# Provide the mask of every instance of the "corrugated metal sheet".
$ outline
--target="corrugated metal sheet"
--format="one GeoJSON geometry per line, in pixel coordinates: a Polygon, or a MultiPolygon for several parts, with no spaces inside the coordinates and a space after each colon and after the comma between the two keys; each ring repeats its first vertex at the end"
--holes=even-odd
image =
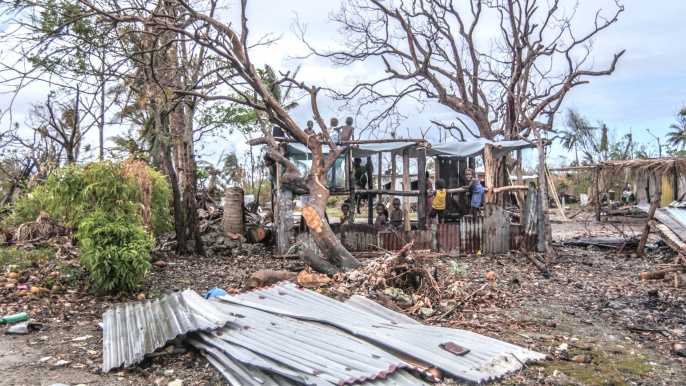
{"type": "Polygon", "coordinates": [[[530,235],[524,234],[523,229],[524,227],[520,224],[510,224],[510,250],[516,250],[531,251],[535,249],[537,244],[537,234],[530,235]]]}
{"type": "Polygon", "coordinates": [[[670,240],[664,240],[667,244],[676,250],[676,252],[686,253],[686,244],[682,238],[677,235],[674,231],[667,226],[663,224],[657,224],[657,228],[658,232],[662,238],[670,240]]]}
{"type": "Polygon", "coordinates": [[[326,323],[393,350],[431,364],[456,377],[474,382],[481,382],[498,378],[521,367],[521,362],[540,360],[544,359],[545,355],[491,338],[468,331],[421,325],[394,323],[374,314],[363,313],[358,309],[308,290],[300,288],[291,283],[281,283],[273,287],[265,288],[239,295],[221,297],[226,301],[281,315],[326,323]],[[443,344],[452,342],[472,350],[464,356],[457,356],[441,348],[443,344]]]}
{"type": "Polygon", "coordinates": [[[285,365],[302,374],[314,375],[335,384],[352,383],[385,376],[399,368],[409,367],[409,364],[373,345],[334,328],[284,317],[234,303],[216,302],[215,306],[222,311],[242,316],[228,323],[226,327],[210,332],[214,336],[231,344],[243,347],[261,356],[285,365]]]}
{"type": "Polygon", "coordinates": [[[419,322],[404,314],[398,313],[380,305],[377,303],[365,297],[357,295],[353,295],[344,303],[346,304],[373,315],[380,317],[384,320],[397,323],[412,324],[421,324],[419,322]]]}
{"type": "MultiPolygon", "coordinates": [[[[676,221],[685,229],[686,229],[686,208],[678,208],[669,207],[661,209],[665,211],[676,221]]],[[[682,238],[686,238],[686,232],[681,234],[682,238]]]]}
{"type": "MultiPolygon", "coordinates": [[[[234,346],[207,333],[203,333],[195,339],[188,339],[189,343],[206,354],[208,359],[225,377],[232,385],[266,386],[277,385],[331,385],[331,383],[319,377],[297,372],[276,362],[262,359],[258,355],[260,366],[249,365],[231,354],[239,350],[249,351],[238,346],[234,346]]],[[[427,385],[404,370],[396,370],[385,377],[372,380],[367,380],[357,383],[361,385],[387,386],[396,385],[427,385]]]]}
{"type": "Polygon", "coordinates": [[[365,224],[351,224],[341,226],[341,242],[348,251],[353,252],[374,251],[378,250],[377,230],[372,226],[365,224]]]}
{"type": "Polygon", "coordinates": [[[424,231],[391,231],[378,233],[379,242],[379,246],[383,249],[390,251],[397,251],[414,239],[413,249],[418,250],[430,250],[431,248],[432,235],[430,230],[426,230],[424,231]]]}
{"type": "Polygon", "coordinates": [[[486,206],[484,211],[482,245],[481,249],[483,253],[494,254],[505,253],[509,250],[510,238],[510,218],[508,213],[500,206],[491,204],[486,206]]]}
{"type": "Polygon", "coordinates": [[[481,250],[481,243],[483,235],[483,217],[479,216],[474,217],[462,217],[460,220],[460,232],[461,252],[466,253],[475,253],[481,250]]]}
{"type": "Polygon", "coordinates": [[[103,372],[122,366],[127,366],[140,362],[145,355],[165,346],[168,342],[190,331],[218,328],[234,318],[219,311],[213,307],[204,299],[196,293],[190,290],[184,292],[171,294],[158,299],[148,300],[143,302],[120,304],[108,309],[103,315],[103,372]]]}
{"type": "Polygon", "coordinates": [[[452,252],[450,251],[460,250],[460,236],[461,230],[460,224],[455,222],[439,224],[437,226],[438,251],[441,251],[447,253],[452,252]]]}

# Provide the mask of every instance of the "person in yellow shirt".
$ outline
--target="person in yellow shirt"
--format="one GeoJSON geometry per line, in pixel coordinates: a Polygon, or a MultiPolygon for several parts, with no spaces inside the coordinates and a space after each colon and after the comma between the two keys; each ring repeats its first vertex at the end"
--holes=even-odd
{"type": "Polygon", "coordinates": [[[434,197],[432,207],[430,212],[429,217],[432,223],[436,224],[444,222],[444,212],[446,208],[446,197],[447,193],[445,189],[445,182],[441,179],[436,179],[436,191],[432,194],[434,197]]]}

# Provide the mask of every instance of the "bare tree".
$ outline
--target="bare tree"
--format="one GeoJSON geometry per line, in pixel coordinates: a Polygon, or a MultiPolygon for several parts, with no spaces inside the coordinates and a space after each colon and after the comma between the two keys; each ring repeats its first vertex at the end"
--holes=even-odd
{"type": "MultiPolygon", "coordinates": [[[[575,18],[579,3],[560,0],[483,0],[456,2],[449,0],[395,1],[373,0],[347,0],[338,12],[331,15],[340,25],[341,39],[338,50],[322,50],[310,45],[312,54],[330,58],[336,66],[348,66],[356,62],[383,62],[386,76],[356,86],[340,97],[354,104],[369,105],[377,109],[380,103],[388,107],[382,112],[385,116],[396,114],[401,99],[412,97],[422,101],[435,101],[456,112],[453,122],[434,122],[439,127],[455,131],[459,139],[478,137],[509,140],[533,137],[540,154],[540,170],[545,170],[546,132],[552,130],[554,117],[566,95],[572,88],[585,83],[592,77],[612,74],[623,51],[615,54],[605,69],[595,70],[592,56],[593,40],[598,34],[613,24],[624,9],[618,0],[614,2],[614,9],[606,13],[598,10],[590,27],[585,29],[575,18]]],[[[307,44],[306,28],[301,27],[301,39],[307,44]]],[[[548,193],[542,181],[539,185],[543,197],[548,193]]],[[[547,200],[543,210],[547,213],[547,200]]],[[[495,175],[495,181],[503,180],[495,175]]]]}
{"type": "MultiPolygon", "coordinates": [[[[244,105],[254,109],[264,136],[259,142],[267,143],[269,156],[286,167],[282,182],[308,190],[311,198],[307,206],[302,210],[315,242],[320,248],[326,260],[317,257],[313,263],[330,273],[357,266],[359,262],[342,246],[329,227],[324,215],[329,192],[326,182],[326,174],[336,160],[346,149],[334,143],[318,110],[317,103],[319,88],[296,82],[289,74],[284,74],[272,82],[284,85],[292,84],[310,95],[313,116],[324,133],[324,140],[320,141],[308,137],[274,96],[269,87],[250,59],[251,46],[248,42],[249,31],[246,13],[246,0],[241,3],[241,21],[236,29],[221,22],[212,16],[215,3],[193,4],[180,0],[167,3],[174,9],[173,17],[158,10],[151,10],[133,3],[124,5],[121,1],[115,6],[108,2],[80,2],[83,6],[116,24],[119,28],[129,31],[159,31],[160,36],[173,33],[174,38],[196,43],[213,54],[216,65],[203,71],[199,78],[218,77],[228,91],[223,93],[209,93],[197,88],[193,83],[176,81],[154,66],[147,67],[151,78],[158,78],[165,88],[172,90],[177,100],[196,97],[206,100],[220,100],[244,105]],[[312,167],[308,175],[303,176],[294,163],[283,155],[276,141],[271,134],[271,125],[277,125],[283,128],[291,138],[307,146],[312,153],[312,167]],[[322,142],[331,147],[327,156],[322,149],[322,142]]],[[[156,51],[166,49],[165,44],[150,49],[156,51]]],[[[271,40],[260,40],[258,44],[269,44],[271,40]]]]}

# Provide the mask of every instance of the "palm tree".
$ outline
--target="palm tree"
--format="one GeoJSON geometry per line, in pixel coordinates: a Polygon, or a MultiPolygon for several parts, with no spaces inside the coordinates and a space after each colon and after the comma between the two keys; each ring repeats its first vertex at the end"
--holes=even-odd
{"type": "Polygon", "coordinates": [[[667,138],[667,143],[671,145],[678,149],[683,150],[686,148],[686,106],[681,109],[677,115],[677,120],[678,124],[674,124],[670,125],[670,129],[674,129],[671,131],[666,134],[667,138]]]}
{"type": "Polygon", "coordinates": [[[562,146],[567,150],[575,150],[575,160],[577,167],[579,164],[579,147],[585,148],[595,128],[591,126],[587,119],[581,115],[576,109],[569,109],[565,118],[564,124],[565,128],[559,136],[562,146]]]}

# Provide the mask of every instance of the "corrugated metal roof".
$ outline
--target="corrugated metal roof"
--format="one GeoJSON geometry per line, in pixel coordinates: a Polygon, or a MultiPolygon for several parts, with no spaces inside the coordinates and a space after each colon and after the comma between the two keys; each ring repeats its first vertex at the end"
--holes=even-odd
{"type": "Polygon", "coordinates": [[[301,321],[233,303],[213,302],[216,307],[224,312],[242,316],[229,323],[224,327],[210,333],[214,336],[231,344],[241,346],[263,357],[288,366],[303,374],[315,375],[335,384],[351,383],[383,377],[399,368],[410,367],[407,363],[377,347],[342,331],[329,326],[301,321]]]}
{"type": "Polygon", "coordinates": [[[438,247],[439,251],[447,253],[455,250],[460,251],[460,224],[456,222],[451,223],[447,223],[437,224],[437,229],[438,247]]]}
{"type": "Polygon", "coordinates": [[[411,241],[414,241],[413,246],[413,250],[431,250],[432,235],[430,230],[421,231],[419,230],[413,231],[393,230],[395,231],[380,232],[378,233],[379,241],[379,245],[383,250],[396,251],[400,250],[411,241]]]}
{"type": "Polygon", "coordinates": [[[342,225],[340,237],[342,243],[348,251],[354,252],[373,251],[378,250],[378,242],[377,235],[378,231],[374,227],[367,224],[349,224],[347,225],[342,225]]]}
{"type": "Polygon", "coordinates": [[[349,305],[365,312],[366,313],[375,315],[380,317],[387,321],[409,324],[420,324],[419,322],[404,314],[395,312],[365,297],[357,295],[352,295],[345,303],[349,305]]]}
{"type": "Polygon", "coordinates": [[[498,253],[505,253],[509,250],[510,242],[510,217],[503,207],[496,205],[486,205],[485,209],[485,213],[483,221],[483,230],[482,249],[483,253],[497,254],[498,253]]]}
{"type": "Polygon", "coordinates": [[[475,253],[481,250],[483,234],[483,216],[477,216],[475,217],[462,217],[460,220],[460,232],[461,252],[471,253],[475,253]]]}
{"type": "MultiPolygon", "coordinates": [[[[198,334],[198,339],[187,339],[187,342],[202,351],[206,351],[208,360],[223,374],[230,383],[237,385],[253,385],[255,381],[264,383],[257,383],[257,385],[291,385],[295,384],[318,385],[331,385],[332,383],[311,374],[299,373],[286,366],[260,356],[240,346],[229,343],[209,333],[203,332],[198,334]],[[242,372],[235,371],[237,366],[242,372]],[[246,378],[245,373],[251,374],[246,378]]],[[[388,386],[395,385],[427,385],[404,370],[396,370],[385,377],[358,382],[362,385],[388,386]]]]}
{"type": "Polygon", "coordinates": [[[545,355],[491,338],[467,331],[437,327],[389,322],[386,318],[373,314],[365,313],[359,309],[324,296],[312,291],[300,288],[291,283],[281,283],[275,286],[264,288],[239,295],[221,297],[226,301],[277,314],[326,323],[422,361],[427,362],[456,377],[475,382],[480,382],[495,379],[520,368],[522,363],[544,359],[545,355]],[[472,350],[464,356],[458,356],[440,347],[444,344],[451,342],[472,350]]]}
{"type": "MultiPolygon", "coordinates": [[[[686,228],[686,209],[682,208],[678,208],[668,207],[666,208],[661,209],[665,211],[674,219],[674,220],[678,222],[685,228],[686,228]]],[[[682,235],[681,234],[682,238],[686,238],[686,235],[682,235]]]]}
{"type": "Polygon", "coordinates": [[[222,313],[213,307],[205,299],[189,289],[181,293],[174,293],[158,299],[148,300],[143,302],[120,304],[108,309],[103,315],[103,372],[122,366],[127,366],[140,362],[145,355],[165,346],[168,342],[191,331],[218,328],[234,317],[222,313]]]}

